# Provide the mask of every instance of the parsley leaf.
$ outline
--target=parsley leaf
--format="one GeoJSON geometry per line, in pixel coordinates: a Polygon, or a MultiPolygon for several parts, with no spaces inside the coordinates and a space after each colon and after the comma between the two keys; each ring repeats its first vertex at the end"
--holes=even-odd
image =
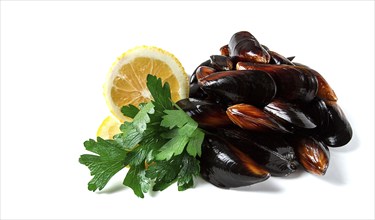
{"type": "Polygon", "coordinates": [[[149,192],[148,191],[150,187],[150,179],[145,176],[145,170],[144,166],[133,166],[132,168],[131,166],[123,182],[124,185],[129,187],[132,188],[135,194],[136,195],[141,198],[145,198],[143,193],[149,192]]]}
{"type": "Polygon", "coordinates": [[[173,155],[178,155],[182,153],[186,145],[189,141],[189,137],[185,136],[177,136],[175,137],[174,137],[165,144],[160,150],[161,152],[156,155],[156,159],[158,160],[162,160],[167,159],[165,160],[170,160],[173,155]]]}
{"type": "Polygon", "coordinates": [[[204,138],[204,133],[202,130],[198,129],[196,129],[193,134],[190,140],[186,149],[189,154],[194,157],[199,156],[201,156],[201,146],[203,142],[204,138]]]}
{"type": "Polygon", "coordinates": [[[166,110],[164,111],[165,115],[161,117],[164,119],[162,120],[160,125],[164,127],[168,127],[170,129],[174,128],[176,126],[180,128],[181,127],[192,120],[184,111],[176,110],[166,110]]]}
{"type": "Polygon", "coordinates": [[[128,117],[133,118],[136,116],[139,111],[139,109],[133,105],[128,105],[130,106],[124,106],[121,108],[121,112],[124,113],[122,114],[128,117]]]}
{"type": "MultiPolygon", "coordinates": [[[[147,125],[150,121],[150,119],[149,114],[153,114],[154,112],[154,106],[152,103],[148,103],[142,107],[133,119],[133,121],[131,122],[126,122],[120,126],[120,130],[122,131],[122,134],[118,135],[115,136],[115,140],[119,142],[123,147],[124,149],[129,150],[133,149],[143,138],[143,134],[146,129],[147,129],[147,125]]],[[[127,108],[130,109],[131,107],[127,108]]]]}
{"type": "Polygon", "coordinates": [[[178,175],[178,189],[179,191],[183,191],[189,188],[193,187],[194,184],[193,177],[199,175],[200,170],[199,161],[195,159],[195,157],[190,156],[192,155],[185,154],[182,159],[182,167],[178,175]]]}
{"type": "Polygon", "coordinates": [[[99,137],[98,136],[97,141],[90,139],[84,143],[85,149],[98,155],[85,154],[80,156],[79,161],[80,163],[86,165],[90,170],[93,177],[91,181],[88,184],[88,188],[90,191],[94,191],[98,189],[102,190],[111,178],[118,172],[125,167],[124,160],[126,152],[113,140],[105,140],[99,137]]]}
{"type": "Polygon", "coordinates": [[[173,155],[177,155],[181,154],[187,144],[187,152],[192,156],[201,156],[201,145],[203,141],[204,137],[204,133],[198,128],[198,124],[182,110],[178,109],[179,110],[164,110],[165,115],[161,117],[164,119],[161,121],[160,126],[165,127],[172,129],[176,127],[179,128],[178,130],[174,129],[172,131],[173,136],[169,133],[163,134],[163,137],[171,137],[171,139],[160,149],[160,153],[156,155],[156,160],[169,160],[173,155]]]}
{"type": "Polygon", "coordinates": [[[169,84],[165,83],[163,87],[162,82],[162,80],[153,75],[148,74],[147,79],[147,86],[153,98],[152,102],[155,106],[155,112],[156,110],[159,114],[163,114],[162,111],[170,109],[172,109],[173,103],[171,100],[171,96],[169,84]]]}
{"type": "Polygon", "coordinates": [[[150,164],[150,165],[146,171],[146,177],[147,177],[154,180],[153,192],[154,191],[161,191],[168,187],[170,185],[177,181],[176,180],[176,179],[179,172],[179,165],[180,161],[179,157],[174,157],[173,159],[166,161],[158,161],[154,163],[150,164]]]}
{"type": "Polygon", "coordinates": [[[131,122],[124,122],[120,127],[121,133],[114,136],[114,140],[104,140],[98,137],[96,141],[90,139],[84,143],[86,149],[98,155],[87,154],[81,155],[79,162],[87,166],[90,170],[93,177],[89,184],[89,190],[95,191],[103,189],[113,175],[129,164],[130,167],[122,184],[131,188],[136,196],[144,198],[144,194],[151,189],[154,191],[162,191],[177,181],[178,190],[182,191],[194,186],[194,177],[199,175],[199,162],[196,157],[201,155],[201,147],[204,137],[204,131],[197,127],[199,125],[171,100],[171,95],[168,83],[162,84],[162,80],[152,75],[147,75],[147,86],[153,98],[151,102],[141,104],[137,107],[132,105],[122,107],[121,111],[124,115],[133,119],[131,122]]]}

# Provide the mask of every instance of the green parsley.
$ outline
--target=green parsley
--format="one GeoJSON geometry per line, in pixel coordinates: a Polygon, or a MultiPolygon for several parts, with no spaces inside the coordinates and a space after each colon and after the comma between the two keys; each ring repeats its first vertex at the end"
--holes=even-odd
{"type": "Polygon", "coordinates": [[[197,123],[175,104],[171,100],[170,88],[168,83],[162,84],[161,79],[149,74],[147,77],[147,86],[153,98],[151,102],[141,104],[137,107],[132,105],[122,107],[121,111],[124,115],[133,119],[132,122],[125,122],[120,127],[121,133],[115,135],[113,140],[105,140],[99,137],[95,140],[90,139],[83,144],[87,150],[95,154],[87,154],[81,155],[79,162],[85,165],[89,168],[90,172],[93,177],[88,184],[88,189],[92,191],[102,190],[112,177],[126,166],[130,167],[123,182],[124,185],[130,187],[138,197],[144,198],[144,194],[150,190],[157,191],[161,191],[176,182],[180,192],[194,186],[194,177],[199,175],[199,162],[196,157],[201,155],[201,147],[204,137],[204,132],[199,128],[197,123]]]}

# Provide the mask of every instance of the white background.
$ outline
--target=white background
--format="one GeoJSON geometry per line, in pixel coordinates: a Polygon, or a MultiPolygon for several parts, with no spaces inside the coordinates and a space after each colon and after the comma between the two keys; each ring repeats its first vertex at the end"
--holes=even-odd
{"type": "Polygon", "coordinates": [[[197,2],[106,2],[102,1],[84,2],[19,2],[1,1],[1,219],[49,219],[88,218],[92,219],[137,218],[277,218],[328,218],[351,219],[374,218],[374,2],[295,2],[197,2]],[[225,190],[217,188],[199,179],[195,188],[179,193],[175,185],[161,193],[151,193],[144,199],[137,199],[131,190],[121,185],[125,170],[115,177],[102,192],[94,193],[87,190],[87,183],[91,178],[86,167],[78,163],[79,154],[86,153],[82,144],[86,139],[95,138],[96,129],[109,113],[102,95],[102,86],[107,71],[118,55],[137,45],[155,45],[176,54],[189,74],[200,63],[213,54],[218,54],[218,49],[229,41],[232,34],[241,30],[247,30],[253,33],[261,43],[286,56],[296,55],[295,61],[305,63],[322,73],[334,89],[339,98],[339,102],[352,125],[354,133],[352,141],[345,147],[331,150],[331,163],[327,173],[323,178],[300,172],[286,178],[272,178],[263,183],[240,189],[225,190]]]}

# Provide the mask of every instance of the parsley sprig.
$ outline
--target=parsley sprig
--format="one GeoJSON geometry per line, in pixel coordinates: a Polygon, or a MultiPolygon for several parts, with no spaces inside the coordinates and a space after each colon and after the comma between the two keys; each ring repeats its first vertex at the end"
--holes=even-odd
{"type": "Polygon", "coordinates": [[[121,110],[124,115],[133,119],[132,121],[123,123],[120,128],[121,133],[115,135],[113,140],[105,140],[97,136],[97,141],[90,139],[83,144],[87,150],[95,154],[87,154],[81,155],[79,162],[87,166],[93,177],[88,184],[88,189],[92,191],[102,190],[112,177],[126,166],[130,167],[123,182],[124,185],[130,187],[138,197],[144,198],[144,194],[150,190],[157,191],[162,191],[177,181],[178,191],[186,190],[194,185],[194,177],[199,175],[199,161],[195,158],[201,155],[201,147],[204,137],[204,132],[199,128],[197,123],[173,102],[171,100],[170,88],[168,83],[162,84],[161,79],[149,74],[147,77],[147,86],[153,98],[151,102],[141,104],[137,107],[132,105],[124,106],[121,110]]]}

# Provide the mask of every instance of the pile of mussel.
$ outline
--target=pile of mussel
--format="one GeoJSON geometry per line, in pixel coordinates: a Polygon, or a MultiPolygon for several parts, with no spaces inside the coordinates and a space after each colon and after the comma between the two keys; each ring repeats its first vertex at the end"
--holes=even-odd
{"type": "Polygon", "coordinates": [[[329,84],[318,72],[303,64],[292,62],[294,57],[287,58],[259,43],[251,33],[244,31],[233,34],[228,45],[219,48],[221,55],[211,55],[210,59],[199,65],[191,76],[190,83],[190,94],[188,99],[180,100],[177,104],[189,114],[207,132],[202,147],[202,154],[200,158],[201,175],[204,179],[218,187],[229,188],[249,185],[263,181],[272,176],[287,176],[302,167],[308,172],[319,175],[324,175],[328,167],[330,156],[328,147],[339,147],[348,143],[352,137],[352,129],[343,112],[337,103],[337,97],[329,84]]]}

